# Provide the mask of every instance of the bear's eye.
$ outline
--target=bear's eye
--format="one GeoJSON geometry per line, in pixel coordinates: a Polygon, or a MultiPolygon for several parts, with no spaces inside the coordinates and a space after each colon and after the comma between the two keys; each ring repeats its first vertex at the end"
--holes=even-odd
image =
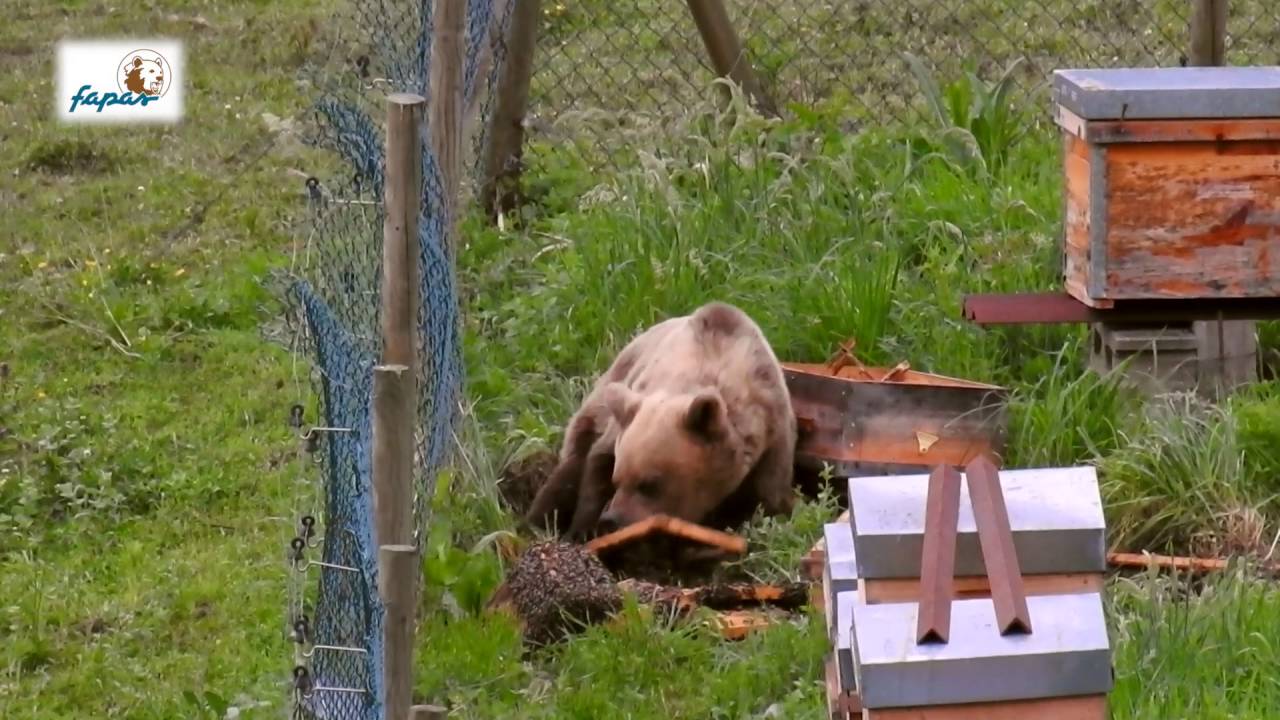
{"type": "Polygon", "coordinates": [[[654,498],[659,494],[660,484],[656,478],[648,478],[638,483],[636,487],[636,491],[645,497],[654,498]]]}

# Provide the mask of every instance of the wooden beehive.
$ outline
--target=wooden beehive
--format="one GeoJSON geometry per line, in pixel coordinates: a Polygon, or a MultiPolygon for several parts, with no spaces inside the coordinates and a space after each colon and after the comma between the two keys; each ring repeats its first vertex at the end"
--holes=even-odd
{"type": "Polygon", "coordinates": [[[1122,300],[1267,298],[1280,296],[1280,67],[1184,67],[1147,69],[1079,69],[1055,71],[1053,79],[1054,116],[1063,136],[1064,209],[1063,268],[1066,292],[1091,307],[1107,308],[1122,300]]]}

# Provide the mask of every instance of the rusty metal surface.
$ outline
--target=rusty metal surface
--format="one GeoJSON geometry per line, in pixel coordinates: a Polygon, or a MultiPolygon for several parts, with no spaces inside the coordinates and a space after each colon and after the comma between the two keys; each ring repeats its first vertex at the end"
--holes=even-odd
{"type": "Polygon", "coordinates": [[[953,466],[939,465],[931,472],[925,512],[925,527],[921,560],[921,583],[917,629],[917,643],[937,642],[947,643],[949,636],[961,484],[961,476],[953,466]]]}
{"type": "Polygon", "coordinates": [[[1280,298],[1176,299],[1116,300],[1110,309],[1090,308],[1064,292],[989,294],[967,295],[964,301],[964,319],[978,325],[1106,323],[1149,323],[1216,320],[1255,320],[1280,319],[1280,298]]]}
{"type": "Polygon", "coordinates": [[[1007,425],[1007,390],[1001,387],[896,368],[885,373],[873,368],[879,379],[889,374],[894,380],[867,380],[824,372],[824,366],[784,363],[784,373],[798,423],[797,462],[804,467],[820,467],[825,462],[833,465],[836,476],[924,471],[939,462],[960,465],[982,452],[1002,452],[1007,425]]]}
{"type": "Polygon", "coordinates": [[[1013,537],[996,466],[987,457],[978,457],[966,466],[965,472],[997,620],[997,625],[1001,635],[1031,632],[1031,623],[1022,576],[1013,542],[1013,537]]]}

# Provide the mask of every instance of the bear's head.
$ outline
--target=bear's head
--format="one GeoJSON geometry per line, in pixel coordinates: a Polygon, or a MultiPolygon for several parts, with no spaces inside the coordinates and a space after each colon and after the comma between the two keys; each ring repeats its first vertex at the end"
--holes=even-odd
{"type": "Polygon", "coordinates": [[[614,493],[601,518],[601,530],[624,526],[656,514],[663,514],[699,523],[738,487],[748,468],[740,439],[731,422],[724,399],[714,387],[687,394],[638,393],[617,382],[605,387],[604,402],[619,428],[613,472],[614,493]]]}
{"type": "Polygon", "coordinates": [[[154,96],[159,94],[163,90],[164,72],[159,60],[146,60],[136,55],[129,64],[125,80],[126,87],[130,92],[143,95],[154,96]]]}

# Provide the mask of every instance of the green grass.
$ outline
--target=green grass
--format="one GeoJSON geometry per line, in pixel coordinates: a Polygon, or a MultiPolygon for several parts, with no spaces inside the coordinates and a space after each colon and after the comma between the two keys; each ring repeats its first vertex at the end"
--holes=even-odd
{"type": "MultiPolygon", "coordinates": [[[[1267,554],[1278,529],[1280,387],[1264,382],[1215,409],[1172,397],[1147,404],[1122,385],[1084,372],[1082,327],[981,329],[959,319],[963,294],[1054,288],[1059,210],[1057,145],[1037,104],[1013,114],[960,118],[988,163],[978,164],[930,126],[904,137],[878,127],[852,135],[843,125],[858,103],[837,98],[779,124],[692,108],[672,115],[675,129],[645,135],[649,155],[636,172],[596,174],[552,140],[534,135],[527,181],[538,201],[500,230],[469,220],[462,258],[470,410],[463,431],[466,462],[440,484],[430,543],[417,690],[421,698],[455,703],[455,717],[764,717],[815,717],[821,710],[822,619],[812,613],[740,643],[724,643],[699,622],[675,625],[638,607],[562,646],[525,658],[511,623],[476,613],[503,570],[486,537],[511,525],[497,504],[494,483],[508,456],[558,442],[562,424],[589,381],[634,332],[714,297],[739,303],[756,317],[783,358],[820,359],[840,340],[855,336],[863,358],[1003,384],[1012,390],[1008,464],[1027,467],[1096,461],[1102,472],[1113,543],[1126,548],[1267,554]]],[[[293,82],[329,9],[305,3],[217,3],[191,1],[152,13],[83,1],[70,13],[35,4],[17,11],[0,33],[0,165],[9,173],[0,188],[0,363],[0,670],[0,715],[18,720],[70,717],[219,717],[232,704],[246,717],[280,717],[293,650],[286,639],[286,546],[308,492],[287,408],[307,394],[307,367],[284,348],[279,305],[261,283],[270,268],[287,264],[303,209],[301,177],[326,162],[272,129],[263,116],[298,117],[307,100],[293,82]],[[46,118],[54,36],[120,33],[140,23],[187,38],[189,57],[252,58],[233,74],[212,63],[193,63],[187,121],[178,128],[63,128],[46,118]]],[[[1114,718],[1265,718],[1280,698],[1271,676],[1280,606],[1275,588],[1232,573],[1201,587],[1159,576],[1112,580],[1109,595],[1117,673],[1114,718]]],[[[804,503],[789,521],[759,521],[748,531],[755,551],[740,568],[764,580],[788,576],[833,510],[829,503],[804,503]]],[[[1263,353],[1276,353],[1276,327],[1267,325],[1263,353]]]]}

